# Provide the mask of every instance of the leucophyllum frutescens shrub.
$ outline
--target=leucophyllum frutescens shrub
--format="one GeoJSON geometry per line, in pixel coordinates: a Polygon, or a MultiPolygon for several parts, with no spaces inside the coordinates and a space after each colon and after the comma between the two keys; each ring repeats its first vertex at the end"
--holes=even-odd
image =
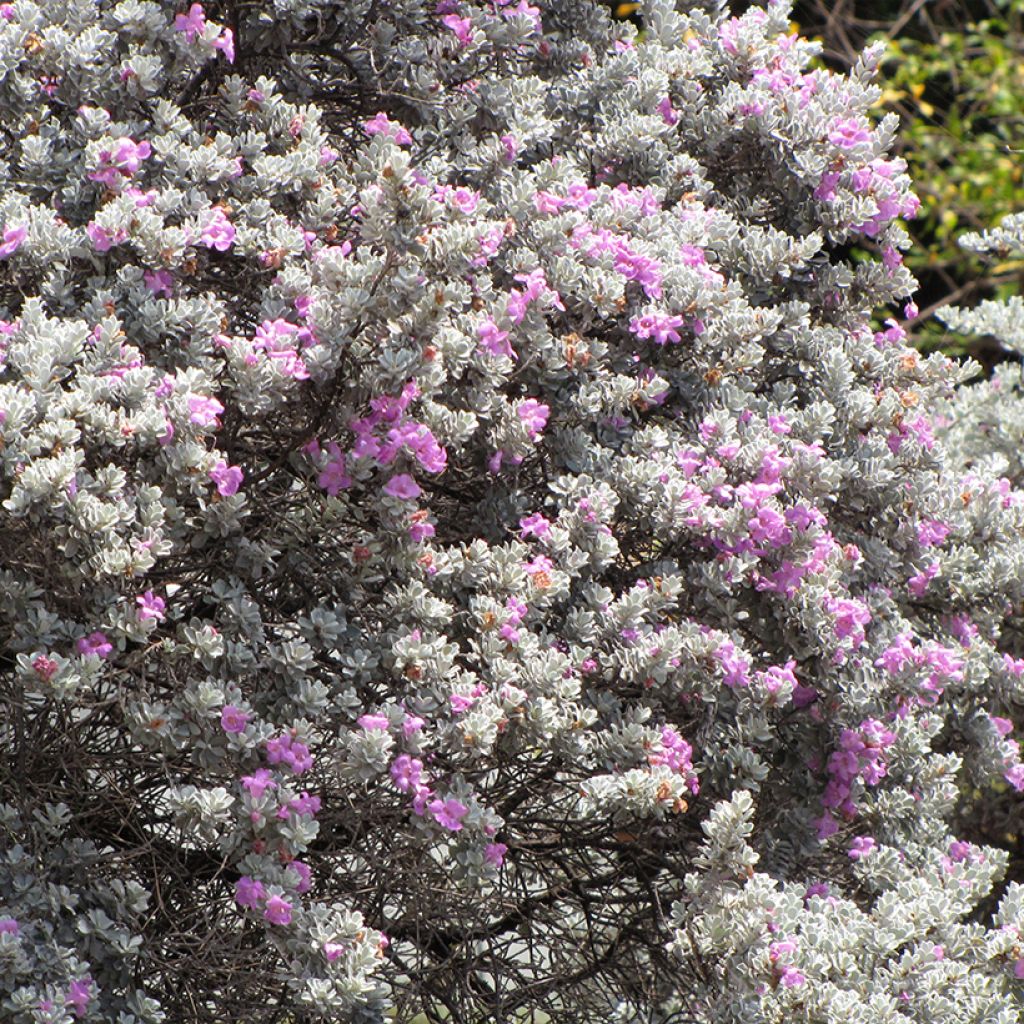
{"type": "Polygon", "coordinates": [[[272,7],[17,1],[0,5],[0,508],[3,737],[0,880],[0,1008],[12,1022],[382,1019],[515,1020],[538,1008],[557,1021],[1016,1021],[1022,1006],[1022,892],[970,813],[970,793],[996,785],[1019,805],[1024,507],[1007,455],[985,454],[969,368],[909,350],[896,318],[873,332],[871,311],[903,303],[914,285],[901,260],[916,203],[901,161],[888,158],[894,124],[870,125],[875,51],[846,77],[808,68],[813,47],[790,33],[784,4],[733,16],[651,3],[642,36],[586,4],[277,3],[272,7]],[[847,261],[852,243],[878,252],[875,261],[847,261]]]}

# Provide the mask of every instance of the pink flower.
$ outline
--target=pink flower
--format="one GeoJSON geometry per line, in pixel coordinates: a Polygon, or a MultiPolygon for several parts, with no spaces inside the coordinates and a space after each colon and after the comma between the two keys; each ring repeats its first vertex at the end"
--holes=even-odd
{"type": "Polygon", "coordinates": [[[421,761],[404,754],[396,758],[390,769],[390,775],[393,783],[400,792],[411,792],[419,785],[422,775],[423,766],[421,761]]]}
{"type": "Polygon", "coordinates": [[[269,764],[274,765],[284,763],[297,775],[301,775],[313,766],[313,759],[305,744],[294,740],[289,734],[286,733],[278,737],[273,737],[265,742],[266,759],[269,764]]]}
{"type": "Polygon", "coordinates": [[[302,861],[298,860],[293,860],[288,866],[290,870],[294,871],[299,877],[299,881],[296,886],[296,891],[301,894],[307,892],[311,887],[311,869],[309,865],[302,861]]]}
{"type": "Polygon", "coordinates": [[[173,278],[169,271],[165,269],[159,269],[155,271],[147,271],[143,274],[145,285],[155,297],[163,294],[170,298],[173,293],[173,278]]]}
{"type": "Polygon", "coordinates": [[[219,460],[215,466],[209,471],[209,477],[216,485],[218,493],[224,497],[236,495],[243,480],[243,472],[240,467],[230,466],[223,460],[219,460]]]}
{"type": "Polygon", "coordinates": [[[485,847],[484,856],[486,861],[496,867],[501,867],[508,848],[506,844],[500,843],[490,843],[485,847]]]}
{"type": "Polygon", "coordinates": [[[280,925],[286,925],[290,923],[292,915],[292,907],[290,903],[281,896],[273,895],[267,900],[264,912],[264,917],[269,923],[280,925]]]}
{"type": "Polygon", "coordinates": [[[165,620],[166,603],[164,599],[154,594],[152,590],[148,590],[136,597],[136,603],[139,607],[137,614],[140,621],[153,619],[159,622],[165,620]]]}
{"type": "Polygon", "coordinates": [[[677,343],[682,339],[676,328],[681,327],[684,322],[682,316],[659,313],[652,313],[632,318],[630,322],[630,330],[638,337],[644,339],[652,339],[656,344],[661,345],[668,343],[677,343]]]}
{"type": "Polygon", "coordinates": [[[17,920],[12,917],[0,917],[0,935],[5,934],[10,934],[15,935],[19,934],[20,929],[17,920]]]}
{"type": "Polygon", "coordinates": [[[94,655],[104,659],[109,657],[114,648],[102,631],[96,631],[85,637],[79,638],[76,644],[77,651],[84,656],[94,655]]]}
{"type": "Polygon", "coordinates": [[[907,589],[912,596],[920,598],[924,596],[932,579],[937,576],[940,568],[939,562],[933,561],[920,572],[908,579],[907,589]]]}
{"type": "Polygon", "coordinates": [[[877,846],[876,841],[870,837],[858,837],[853,840],[850,846],[848,853],[848,857],[852,860],[856,861],[866,857],[873,853],[877,846]]]}
{"type": "Polygon", "coordinates": [[[534,559],[523,565],[524,571],[529,574],[550,572],[554,568],[554,564],[551,559],[544,555],[537,555],[534,559]]]}
{"type": "Polygon", "coordinates": [[[454,714],[458,715],[463,713],[471,708],[475,702],[474,697],[452,692],[449,697],[449,702],[452,708],[454,714]]]}
{"type": "Polygon", "coordinates": [[[187,14],[176,14],[174,25],[175,30],[185,33],[186,41],[190,43],[199,35],[203,33],[206,24],[204,10],[201,4],[193,2],[187,14]]]}
{"type": "Polygon", "coordinates": [[[112,233],[108,230],[90,221],[85,230],[97,252],[107,252],[112,246],[121,243],[128,237],[125,229],[118,229],[112,233]]]}
{"type": "Polygon", "coordinates": [[[318,484],[329,495],[334,497],[342,490],[352,486],[352,478],[345,472],[345,457],[336,442],[331,442],[328,446],[328,451],[331,457],[318,476],[318,484]]]}
{"type": "Polygon", "coordinates": [[[26,226],[22,225],[16,227],[6,228],[3,234],[3,242],[0,246],[0,258],[6,258],[13,254],[20,247],[27,235],[27,230],[26,226]]]}
{"type": "Polygon", "coordinates": [[[88,975],[84,979],[72,981],[65,997],[65,1003],[73,1008],[74,1016],[78,1018],[85,1016],[91,995],[93,980],[88,975]]]}
{"type": "Polygon", "coordinates": [[[517,414],[524,425],[531,440],[535,440],[539,437],[547,422],[550,412],[549,406],[538,402],[534,399],[526,399],[520,403],[517,409],[517,414]]]}
{"type": "Polygon", "coordinates": [[[243,876],[238,879],[235,888],[235,901],[240,906],[255,909],[266,896],[265,889],[260,882],[248,876],[243,876]]]}
{"type": "Polygon", "coordinates": [[[828,598],[826,602],[826,609],[835,616],[835,632],[839,640],[850,636],[855,646],[859,646],[864,640],[864,628],[871,620],[870,610],[860,601],[853,599],[840,599],[828,598]]]}
{"type": "Polygon", "coordinates": [[[402,500],[415,500],[422,493],[421,489],[414,479],[407,474],[399,474],[393,477],[383,486],[383,491],[390,496],[402,500]]]}
{"type": "Polygon", "coordinates": [[[448,830],[454,832],[460,831],[463,827],[462,820],[468,813],[468,807],[453,797],[443,801],[439,799],[432,800],[427,808],[439,825],[448,830]]]}
{"type": "Polygon", "coordinates": [[[267,789],[275,789],[277,785],[269,769],[263,768],[257,770],[251,775],[241,777],[241,784],[255,800],[260,800],[267,789]]]}
{"type": "Polygon", "coordinates": [[[191,396],[188,402],[191,422],[201,426],[219,426],[218,416],[224,412],[224,407],[217,399],[205,396],[191,396]]]}
{"type": "Polygon", "coordinates": [[[341,944],[330,942],[325,942],[322,947],[324,952],[325,957],[329,962],[333,962],[342,956],[346,951],[346,947],[341,944]]]}
{"type": "Polygon", "coordinates": [[[236,230],[227,218],[222,207],[213,207],[208,215],[201,233],[201,240],[209,248],[224,252],[231,248],[236,236],[236,230]]]}
{"type": "Polygon", "coordinates": [[[112,189],[123,178],[131,178],[140,168],[143,160],[149,157],[152,152],[150,144],[146,141],[137,143],[130,138],[120,138],[115,144],[112,150],[104,150],[99,153],[100,167],[88,174],[89,179],[98,182],[112,189]]]}
{"type": "Polygon", "coordinates": [[[224,28],[221,34],[212,43],[213,47],[222,51],[228,63],[233,63],[235,59],[234,38],[231,28],[224,28]]]}
{"type": "Polygon", "coordinates": [[[538,212],[542,214],[554,214],[558,212],[566,202],[565,198],[557,196],[552,193],[543,190],[537,192],[534,197],[534,205],[538,212]]]}
{"type": "Polygon", "coordinates": [[[413,140],[408,130],[401,125],[391,121],[384,112],[379,112],[375,117],[363,123],[364,131],[371,136],[384,133],[390,136],[397,145],[410,145],[413,140]]]}
{"type": "Polygon", "coordinates": [[[870,133],[854,119],[837,119],[833,124],[828,137],[831,144],[844,149],[850,149],[862,143],[870,141],[870,133]]]}
{"type": "Polygon", "coordinates": [[[918,540],[922,547],[926,547],[943,543],[950,532],[950,528],[939,520],[926,520],[918,523],[917,528],[918,540]]]}
{"type": "Polygon", "coordinates": [[[656,106],[656,110],[660,113],[666,125],[673,126],[679,122],[679,114],[674,110],[670,96],[665,96],[656,106]]]}
{"type": "Polygon", "coordinates": [[[364,714],[358,718],[357,722],[364,731],[387,731],[389,727],[389,720],[386,715],[380,714],[364,714]]]}
{"type": "Polygon", "coordinates": [[[47,681],[51,680],[58,670],[59,666],[55,660],[50,658],[45,655],[39,654],[32,662],[32,667],[39,677],[47,681]]]}
{"type": "Polygon", "coordinates": [[[469,17],[461,18],[455,14],[449,14],[441,18],[442,23],[454,33],[459,42],[463,47],[467,46],[471,43],[473,38],[472,27],[472,21],[469,17]]]}
{"type": "Polygon", "coordinates": [[[232,734],[239,734],[244,731],[249,720],[249,714],[236,706],[232,705],[227,705],[222,708],[220,719],[221,726],[225,733],[232,734]]]}
{"type": "Polygon", "coordinates": [[[477,334],[480,340],[480,347],[496,356],[505,356],[513,360],[518,357],[508,342],[509,333],[499,329],[492,318],[487,318],[477,325],[477,334]]]}
{"type": "Polygon", "coordinates": [[[529,516],[521,518],[519,522],[520,530],[520,537],[524,540],[531,536],[542,539],[550,534],[551,524],[549,520],[540,513],[535,513],[529,516]]]}

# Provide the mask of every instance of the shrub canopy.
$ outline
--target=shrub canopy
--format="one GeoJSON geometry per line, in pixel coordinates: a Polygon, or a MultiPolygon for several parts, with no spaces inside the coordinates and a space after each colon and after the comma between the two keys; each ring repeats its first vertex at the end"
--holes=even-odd
{"type": "Polygon", "coordinates": [[[1022,1006],[1024,889],[1006,878],[1005,822],[1020,809],[1024,574],[1018,375],[969,388],[972,367],[909,350],[898,318],[872,331],[872,311],[901,305],[915,284],[901,260],[916,202],[902,161],[888,158],[896,119],[870,124],[876,49],[845,76],[808,68],[814,47],[791,34],[782,2],[734,18],[710,5],[648,4],[642,37],[588,3],[277,2],[271,6],[16,0],[0,7],[0,638],[0,836],[0,1013],[12,1022],[379,1021],[427,1012],[432,1020],[677,1021],[1018,1021],[1022,1006]],[[854,243],[878,258],[852,264],[854,243]]]}

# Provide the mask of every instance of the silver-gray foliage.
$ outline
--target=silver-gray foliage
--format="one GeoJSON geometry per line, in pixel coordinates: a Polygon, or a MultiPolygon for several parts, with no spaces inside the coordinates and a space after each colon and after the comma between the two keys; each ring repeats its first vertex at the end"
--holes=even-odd
{"type": "Polygon", "coordinates": [[[784,2],[733,17],[716,4],[649,2],[642,37],[587,2],[301,0],[180,7],[151,0],[13,0],[0,8],[0,1018],[17,1023],[409,1020],[516,1021],[539,1009],[556,1021],[1015,1023],[1024,1008],[1024,890],[1009,878],[1005,833],[1020,829],[1024,558],[1019,372],[969,386],[974,367],[912,351],[896,318],[873,331],[872,312],[901,303],[915,283],[901,262],[916,204],[902,161],[889,157],[896,121],[873,122],[875,49],[845,77],[810,67],[814,46],[792,34],[784,2]]]}

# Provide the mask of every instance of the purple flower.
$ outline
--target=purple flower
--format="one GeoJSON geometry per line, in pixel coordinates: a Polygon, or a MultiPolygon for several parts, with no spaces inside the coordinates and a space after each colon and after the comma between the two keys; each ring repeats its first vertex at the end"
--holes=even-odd
{"type": "Polygon", "coordinates": [[[201,4],[193,2],[187,14],[176,14],[174,25],[175,30],[185,33],[186,41],[190,43],[199,35],[203,33],[206,24],[204,10],[201,4]]]}
{"type": "Polygon", "coordinates": [[[848,857],[852,860],[856,861],[864,858],[873,853],[877,846],[876,841],[870,837],[856,837],[851,844],[848,853],[848,857]]]}
{"type": "Polygon", "coordinates": [[[325,942],[322,947],[324,952],[325,957],[329,962],[333,962],[342,956],[346,951],[346,947],[342,944],[330,942],[325,942]]]}
{"type": "Polygon", "coordinates": [[[154,594],[152,590],[148,590],[136,597],[136,603],[139,607],[137,614],[141,621],[152,619],[162,622],[165,618],[166,603],[164,599],[154,594]]]}
{"type": "Polygon", "coordinates": [[[72,981],[65,997],[65,1004],[71,1006],[75,1017],[80,1018],[85,1016],[91,995],[93,980],[87,975],[84,979],[72,981]]]}
{"type": "Polygon", "coordinates": [[[277,817],[281,820],[287,820],[291,813],[304,817],[313,817],[320,812],[322,803],[319,797],[304,791],[299,796],[292,799],[283,807],[279,809],[277,817]]]}
{"type": "Polygon", "coordinates": [[[392,764],[390,770],[391,779],[396,788],[401,792],[406,793],[413,791],[419,784],[421,779],[423,766],[421,761],[404,754],[396,758],[392,764]]]}
{"type": "Polygon", "coordinates": [[[10,256],[21,246],[27,235],[27,227],[23,225],[15,227],[7,228],[3,234],[3,242],[0,246],[0,258],[5,258],[10,256]]]}
{"type": "Polygon", "coordinates": [[[345,457],[336,442],[331,442],[328,446],[330,458],[318,476],[318,485],[329,495],[334,497],[342,490],[352,486],[352,478],[345,472],[345,457]]]}
{"type": "Polygon", "coordinates": [[[19,934],[20,929],[17,920],[12,917],[2,917],[0,920],[0,935],[5,934],[10,934],[15,935],[19,934]]]}
{"type": "Polygon", "coordinates": [[[950,532],[950,527],[938,520],[925,520],[918,523],[917,527],[918,543],[925,547],[942,544],[950,532]]]}
{"type": "Polygon", "coordinates": [[[249,720],[249,714],[236,706],[232,705],[225,705],[222,710],[220,720],[221,727],[226,733],[233,734],[239,734],[243,732],[249,720]]]}
{"type": "Polygon", "coordinates": [[[514,136],[510,134],[502,135],[499,140],[502,146],[505,159],[508,163],[512,163],[516,159],[518,152],[518,142],[514,136]]]}
{"type": "Polygon", "coordinates": [[[525,539],[531,536],[542,539],[550,534],[551,524],[549,520],[540,513],[534,513],[529,516],[521,518],[519,522],[521,539],[525,539]]]}
{"type": "Polygon", "coordinates": [[[159,269],[155,271],[146,271],[143,276],[144,280],[146,286],[155,297],[163,294],[170,298],[173,293],[173,285],[174,281],[170,272],[164,269],[159,269]]]}
{"type": "Polygon", "coordinates": [[[779,978],[784,988],[788,988],[802,985],[806,982],[806,978],[801,972],[791,965],[786,965],[781,970],[779,978]]]}
{"type": "Polygon", "coordinates": [[[223,460],[219,460],[215,466],[209,471],[209,477],[216,485],[218,493],[225,497],[235,495],[238,491],[243,479],[243,472],[241,468],[234,466],[230,466],[223,460]]]}
{"type": "Polygon", "coordinates": [[[77,651],[84,656],[94,655],[104,659],[109,657],[114,648],[102,631],[96,631],[85,637],[79,638],[76,644],[77,651]]]}
{"type": "Polygon", "coordinates": [[[837,119],[833,124],[828,137],[831,144],[844,149],[850,149],[862,143],[870,141],[870,133],[854,119],[837,119]]]}
{"type": "Polygon", "coordinates": [[[458,832],[463,828],[462,819],[468,814],[468,807],[453,797],[443,801],[439,799],[431,801],[427,808],[439,825],[452,832],[458,832]]]}
{"type": "Polygon", "coordinates": [[[190,396],[188,403],[190,411],[190,421],[201,426],[219,426],[218,416],[224,412],[224,407],[217,399],[205,396],[190,396]]]}
{"type": "Polygon", "coordinates": [[[282,763],[286,764],[295,774],[300,775],[313,766],[313,759],[306,745],[293,739],[291,735],[286,733],[278,737],[273,737],[265,742],[266,761],[272,765],[282,763]]]}
{"type": "Polygon", "coordinates": [[[311,869],[309,865],[300,860],[292,860],[288,866],[290,870],[294,871],[299,877],[299,881],[296,886],[296,891],[301,894],[307,892],[311,887],[311,869]]]}
{"type": "Polygon", "coordinates": [[[549,407],[533,399],[526,399],[520,403],[517,409],[517,415],[523,423],[531,440],[536,440],[540,435],[546,425],[550,412],[549,407]]]}
{"type": "Polygon", "coordinates": [[[490,843],[485,847],[484,856],[486,861],[496,867],[501,867],[508,848],[506,844],[500,843],[490,843]]]}
{"type": "Polygon", "coordinates": [[[384,714],[364,714],[358,718],[357,722],[364,731],[387,731],[389,727],[389,719],[384,714]]]}
{"type": "Polygon", "coordinates": [[[487,318],[477,325],[477,334],[480,340],[480,347],[495,356],[505,356],[513,360],[517,359],[517,355],[508,342],[509,333],[499,329],[492,318],[487,318]]]}
{"type": "Polygon", "coordinates": [[[908,579],[907,589],[912,596],[920,598],[925,594],[932,579],[939,574],[940,566],[939,561],[933,561],[921,571],[908,579]]]}
{"type": "Polygon", "coordinates": [[[679,121],[679,115],[673,107],[671,97],[666,96],[656,105],[656,109],[663,119],[666,125],[673,126],[679,121]]]}
{"type": "Polygon", "coordinates": [[[263,917],[270,923],[280,925],[286,925],[290,923],[292,915],[292,907],[290,903],[281,896],[274,895],[267,899],[263,917]]]}
{"type": "Polygon", "coordinates": [[[472,41],[473,36],[472,29],[472,22],[470,18],[461,18],[455,14],[448,14],[441,19],[443,24],[454,33],[460,44],[464,47],[469,45],[472,41]]]}
{"type": "Polygon", "coordinates": [[[228,250],[232,245],[236,236],[236,230],[227,218],[222,207],[212,207],[201,233],[201,239],[207,247],[223,252],[228,250]]]}
{"type": "Polygon", "coordinates": [[[251,775],[241,777],[241,784],[255,800],[260,800],[267,789],[275,789],[277,785],[269,769],[263,768],[257,770],[251,775]]]}
{"type": "Polygon", "coordinates": [[[235,888],[235,901],[240,906],[254,909],[266,898],[266,891],[260,882],[248,876],[243,876],[238,879],[235,888]]]}
{"type": "Polygon", "coordinates": [[[375,117],[365,122],[363,126],[365,132],[371,136],[384,133],[390,136],[397,145],[409,145],[413,142],[409,131],[401,125],[391,121],[384,112],[379,112],[375,117]]]}
{"type": "Polygon", "coordinates": [[[413,478],[407,474],[398,474],[390,479],[383,487],[383,491],[390,496],[402,500],[414,500],[422,493],[421,489],[413,478]]]}
{"type": "Polygon", "coordinates": [[[233,31],[229,28],[224,28],[219,36],[212,43],[213,47],[222,51],[228,63],[234,63],[235,57],[234,40],[233,31]]]}
{"type": "Polygon", "coordinates": [[[87,235],[92,242],[96,252],[107,252],[112,246],[121,243],[128,237],[125,229],[118,229],[113,233],[97,224],[90,222],[85,229],[87,235]]]}

